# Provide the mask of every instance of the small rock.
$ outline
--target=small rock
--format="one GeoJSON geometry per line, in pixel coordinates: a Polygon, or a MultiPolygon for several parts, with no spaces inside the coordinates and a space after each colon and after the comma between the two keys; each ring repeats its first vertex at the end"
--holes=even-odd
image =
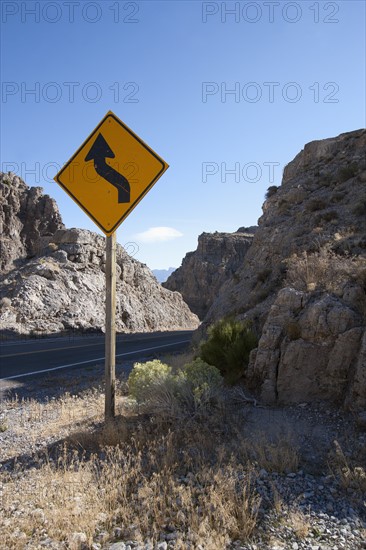
{"type": "Polygon", "coordinates": [[[77,545],[81,546],[81,545],[86,543],[87,541],[87,537],[85,533],[81,532],[75,532],[71,534],[70,541],[72,543],[75,545],[77,545]]]}

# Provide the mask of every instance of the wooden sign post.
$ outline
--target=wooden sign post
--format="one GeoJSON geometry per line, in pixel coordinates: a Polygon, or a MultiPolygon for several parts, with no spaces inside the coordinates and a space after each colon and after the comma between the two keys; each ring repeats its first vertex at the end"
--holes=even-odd
{"type": "Polygon", "coordinates": [[[116,313],[116,230],[167,169],[169,165],[158,155],[138,136],[119,119],[113,112],[109,111],[89,136],[54,178],[55,180],[98,226],[106,236],[106,309],[105,332],[105,415],[106,421],[115,417],[115,367],[116,333],[115,321],[116,313]]]}
{"type": "Polygon", "coordinates": [[[115,364],[116,332],[115,322],[116,314],[116,232],[106,238],[106,298],[105,311],[106,315],[105,322],[105,417],[106,421],[115,418],[115,364]]]}

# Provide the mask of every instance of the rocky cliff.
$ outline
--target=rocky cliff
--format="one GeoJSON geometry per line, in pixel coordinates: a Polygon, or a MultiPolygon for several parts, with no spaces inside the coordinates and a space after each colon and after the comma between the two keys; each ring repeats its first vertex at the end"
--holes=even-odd
{"type": "MultiPolygon", "coordinates": [[[[39,333],[47,334],[71,329],[82,330],[104,330],[105,268],[105,239],[93,232],[77,229],[64,229],[55,203],[38,188],[28,188],[19,178],[11,177],[0,183],[4,198],[2,216],[4,227],[3,249],[7,252],[0,280],[0,330],[18,334],[39,333]]],[[[162,288],[147,266],[130,257],[119,244],[117,250],[117,331],[138,332],[164,330],[195,329],[198,325],[198,318],[191,312],[179,293],[162,288]]]]}
{"type": "Polygon", "coordinates": [[[38,187],[29,188],[20,178],[11,173],[7,174],[0,172],[0,272],[8,271],[17,266],[22,264],[24,260],[37,254],[42,246],[42,238],[47,237],[54,234],[56,230],[64,227],[56,202],[47,195],[43,194],[42,188],[38,187]]]}
{"type": "Polygon", "coordinates": [[[242,315],[249,312],[251,317],[258,320],[258,326],[262,328],[270,306],[284,283],[287,269],[286,260],[294,254],[300,254],[304,251],[313,253],[328,242],[338,254],[347,254],[365,255],[366,251],[366,130],[353,131],[334,138],[311,142],[285,168],[281,186],[277,188],[273,187],[269,189],[267,200],[263,203],[263,214],[258,221],[259,226],[241,268],[236,272],[236,276],[223,285],[218,296],[204,320],[209,323],[228,314],[242,315]]]}
{"type": "Polygon", "coordinates": [[[219,290],[226,281],[235,276],[236,271],[243,265],[244,258],[252,242],[255,228],[240,228],[236,233],[204,233],[199,236],[197,251],[187,253],[180,268],[173,272],[163,286],[171,290],[180,292],[192,311],[203,319],[216,298],[219,290]]]}
{"type": "Polygon", "coordinates": [[[359,409],[366,408],[366,130],[357,130],[337,137],[309,143],[285,168],[281,186],[269,188],[257,231],[243,264],[221,288],[218,296],[205,317],[205,326],[228,314],[233,314],[240,318],[251,318],[260,337],[258,349],[252,352],[247,380],[260,394],[263,401],[288,403],[326,399],[359,409]]]}

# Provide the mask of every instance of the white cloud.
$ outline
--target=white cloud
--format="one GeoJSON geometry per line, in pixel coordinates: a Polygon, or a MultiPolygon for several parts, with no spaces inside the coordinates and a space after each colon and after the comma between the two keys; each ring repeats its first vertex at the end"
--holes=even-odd
{"type": "Polygon", "coordinates": [[[184,236],[181,232],[173,228],[169,227],[152,227],[146,231],[139,233],[135,235],[136,240],[139,240],[146,243],[151,243],[168,241],[184,236]]]}

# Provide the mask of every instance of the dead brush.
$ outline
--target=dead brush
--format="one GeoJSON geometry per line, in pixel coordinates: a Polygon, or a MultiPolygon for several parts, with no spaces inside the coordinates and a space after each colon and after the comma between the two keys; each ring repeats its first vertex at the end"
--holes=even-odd
{"type": "Polygon", "coordinates": [[[286,284],[290,285],[299,290],[326,290],[330,292],[337,292],[346,281],[353,280],[360,284],[364,284],[366,269],[366,259],[360,256],[340,255],[336,254],[332,249],[330,243],[319,247],[319,250],[312,253],[304,252],[300,255],[295,254],[287,260],[287,267],[286,284]]]}
{"type": "Polygon", "coordinates": [[[180,548],[186,548],[189,541],[195,546],[211,540],[210,548],[220,550],[232,540],[248,538],[254,530],[260,501],[252,485],[253,475],[223,446],[209,444],[209,430],[202,436],[202,429],[191,430],[190,437],[181,429],[158,436],[158,425],[149,430],[140,429],[137,419],[134,428],[130,427],[129,438],[116,446],[99,448],[96,453],[80,454],[65,445],[53,460],[46,458],[38,469],[18,472],[16,476],[2,474],[3,492],[0,524],[4,547],[11,549],[24,548],[24,541],[38,548],[44,531],[55,541],[65,541],[72,549],[74,533],[81,532],[86,534],[89,546],[97,532],[117,526],[123,528],[123,537],[157,542],[162,531],[168,527],[177,531],[180,548]],[[18,518],[13,515],[14,505],[20,506],[24,511],[18,518]]]}
{"type": "Polygon", "coordinates": [[[330,455],[328,464],[330,469],[335,477],[339,480],[342,486],[346,488],[352,488],[355,492],[355,496],[359,495],[361,497],[366,494],[366,472],[363,466],[352,464],[353,461],[345,455],[338,441],[334,441],[334,448],[330,455]]]}
{"type": "Polygon", "coordinates": [[[255,441],[243,440],[245,448],[242,452],[247,454],[248,460],[253,461],[257,468],[264,469],[269,472],[285,473],[296,472],[299,466],[299,452],[294,443],[289,435],[284,435],[278,438],[274,441],[269,441],[262,433],[255,441]]]}

